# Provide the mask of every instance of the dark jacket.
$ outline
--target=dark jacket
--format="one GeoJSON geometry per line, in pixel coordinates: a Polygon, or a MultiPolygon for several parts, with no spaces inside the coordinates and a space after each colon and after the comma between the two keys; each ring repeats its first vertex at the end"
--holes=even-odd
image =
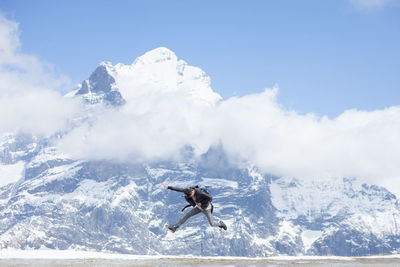
{"type": "MultiPolygon", "coordinates": [[[[193,188],[195,191],[193,198],[185,194],[185,198],[188,203],[192,206],[195,206],[197,202],[198,203],[200,202],[201,203],[201,207],[202,209],[206,209],[209,205],[212,200],[212,196],[208,194],[203,190],[200,188],[193,188]]],[[[186,188],[180,188],[176,187],[168,186],[168,189],[179,192],[183,192],[188,189],[186,188]]]]}

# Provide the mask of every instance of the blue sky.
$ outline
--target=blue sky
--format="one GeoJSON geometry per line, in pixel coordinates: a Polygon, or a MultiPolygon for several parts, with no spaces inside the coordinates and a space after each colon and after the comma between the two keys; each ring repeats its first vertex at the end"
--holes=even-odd
{"type": "Polygon", "coordinates": [[[331,117],[337,116],[347,109],[375,110],[400,104],[400,6],[397,0],[266,1],[92,1],[44,1],[0,0],[0,9],[8,19],[19,22],[21,52],[35,55],[53,65],[57,71],[66,75],[75,83],[79,83],[88,76],[101,61],[130,64],[134,59],[147,51],[160,46],[168,47],[189,64],[200,67],[211,77],[213,90],[226,98],[260,92],[277,83],[280,87],[278,102],[286,108],[294,110],[302,114],[310,112],[331,117]]]}

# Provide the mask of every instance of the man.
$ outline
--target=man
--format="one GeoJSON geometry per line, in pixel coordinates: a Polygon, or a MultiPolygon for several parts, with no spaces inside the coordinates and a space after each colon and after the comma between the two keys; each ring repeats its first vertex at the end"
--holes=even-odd
{"type": "Polygon", "coordinates": [[[202,212],[207,218],[211,226],[223,228],[225,230],[227,230],[227,227],[223,221],[218,222],[220,223],[213,222],[211,213],[212,211],[212,206],[211,204],[212,196],[200,188],[197,187],[193,188],[192,187],[182,188],[168,186],[164,183],[161,184],[164,188],[179,192],[183,192],[185,195],[185,199],[189,202],[190,206],[195,207],[187,213],[184,217],[175,224],[171,226],[167,226],[169,230],[174,233],[178,227],[188,220],[189,218],[202,212]]]}

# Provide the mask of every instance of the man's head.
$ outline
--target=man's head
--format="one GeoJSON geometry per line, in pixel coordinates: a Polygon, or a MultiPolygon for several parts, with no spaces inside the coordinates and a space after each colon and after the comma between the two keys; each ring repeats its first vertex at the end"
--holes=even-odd
{"type": "Polygon", "coordinates": [[[195,190],[192,188],[188,187],[184,190],[184,194],[188,196],[193,197],[195,193],[195,190]]]}

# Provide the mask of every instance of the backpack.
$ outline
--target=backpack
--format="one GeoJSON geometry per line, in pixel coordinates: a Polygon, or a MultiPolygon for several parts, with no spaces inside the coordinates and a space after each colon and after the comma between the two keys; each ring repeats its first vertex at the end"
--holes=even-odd
{"type": "MultiPolygon", "coordinates": [[[[197,185],[193,187],[190,188],[194,189],[196,188],[201,190],[205,192],[207,194],[211,196],[211,195],[207,188],[210,186],[200,187],[197,185]]],[[[191,205],[193,204],[189,204],[187,205],[181,210],[182,212],[187,208],[193,206],[191,205]]],[[[210,202],[211,208],[211,213],[213,213],[214,206],[213,206],[211,202],[212,200],[212,198],[210,202]]],[[[190,203],[190,202],[186,196],[185,194],[185,199],[190,203]]]]}
{"type": "Polygon", "coordinates": [[[210,186],[200,187],[197,185],[194,187],[191,188],[198,188],[206,193],[211,196],[211,195],[207,188],[210,186]]]}

